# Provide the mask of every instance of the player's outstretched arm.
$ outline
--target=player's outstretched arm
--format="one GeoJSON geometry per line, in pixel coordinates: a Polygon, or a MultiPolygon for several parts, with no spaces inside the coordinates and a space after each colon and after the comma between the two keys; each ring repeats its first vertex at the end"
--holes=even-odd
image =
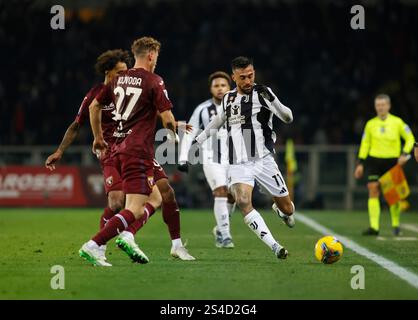
{"type": "Polygon", "coordinates": [[[56,169],[55,165],[61,158],[65,151],[73,142],[77,136],[80,128],[80,124],[76,121],[73,121],[67,129],[61,142],[56,151],[47,158],[45,162],[45,167],[52,171],[56,169]]]}
{"type": "Polygon", "coordinates": [[[164,127],[164,128],[168,129],[169,134],[173,140],[174,141],[176,141],[176,127],[177,123],[173,114],[171,110],[166,110],[160,114],[162,123],[164,127]]]}
{"type": "Polygon", "coordinates": [[[200,144],[201,144],[211,136],[216,134],[218,129],[223,126],[226,120],[226,117],[224,112],[218,114],[214,117],[212,119],[203,132],[198,135],[195,140],[200,144]]]}
{"type": "Polygon", "coordinates": [[[254,87],[255,90],[260,93],[262,97],[266,100],[271,111],[280,119],[285,123],[289,123],[293,122],[293,115],[291,109],[286,106],[280,102],[280,101],[276,96],[271,90],[271,89],[264,85],[258,84],[257,83],[254,87]]]}
{"type": "Polygon", "coordinates": [[[99,157],[105,152],[107,148],[107,144],[104,139],[103,136],[101,119],[102,113],[102,106],[95,98],[89,107],[89,112],[90,122],[94,138],[92,149],[92,152],[99,157]]]}

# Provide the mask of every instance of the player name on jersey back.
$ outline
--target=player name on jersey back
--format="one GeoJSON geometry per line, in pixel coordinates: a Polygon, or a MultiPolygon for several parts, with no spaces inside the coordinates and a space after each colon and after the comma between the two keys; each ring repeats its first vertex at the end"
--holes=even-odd
{"type": "Polygon", "coordinates": [[[118,78],[117,85],[131,85],[140,86],[142,82],[142,78],[129,76],[123,76],[118,78]]]}

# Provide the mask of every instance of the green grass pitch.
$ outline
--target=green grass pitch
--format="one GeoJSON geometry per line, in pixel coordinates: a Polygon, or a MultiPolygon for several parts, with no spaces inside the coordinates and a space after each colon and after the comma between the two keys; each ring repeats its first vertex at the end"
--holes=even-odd
{"type": "MultiPolygon", "coordinates": [[[[418,299],[418,290],[373,262],[346,249],[343,258],[334,265],[323,265],[315,260],[313,250],[316,241],[322,236],[299,222],[294,229],[288,229],[270,210],[261,211],[274,236],[291,252],[287,260],[278,260],[244,223],[240,214],[236,210],[231,219],[232,232],[235,249],[217,249],[211,231],[215,223],[211,210],[183,210],[181,214],[183,240],[187,239],[189,251],[198,259],[192,262],[175,260],[169,256],[171,242],[160,212],[156,213],[135,238],[150,260],[148,265],[135,264],[111,241],[108,245],[107,258],[114,266],[110,268],[93,267],[78,256],[78,249],[98,229],[99,209],[7,209],[0,209],[0,299],[235,299],[418,299]],[[353,290],[349,284],[353,275],[350,271],[353,265],[362,265],[365,270],[365,290],[353,290]],[[65,268],[65,290],[51,290],[50,282],[53,275],[50,268],[56,264],[65,268]]],[[[391,234],[388,212],[383,212],[381,234],[385,239],[381,241],[360,236],[360,231],[368,225],[366,212],[317,211],[319,212],[303,212],[328,228],[353,240],[372,251],[385,257],[418,274],[418,241],[395,241],[391,234]]],[[[418,225],[418,214],[404,213],[401,222],[418,225]]],[[[404,231],[404,237],[418,237],[413,231],[404,231]]]]}

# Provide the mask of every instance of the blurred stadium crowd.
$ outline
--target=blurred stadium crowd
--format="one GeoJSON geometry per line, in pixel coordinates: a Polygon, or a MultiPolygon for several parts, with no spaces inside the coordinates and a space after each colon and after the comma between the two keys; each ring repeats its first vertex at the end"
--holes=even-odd
{"type": "MultiPolygon", "coordinates": [[[[285,104],[293,108],[295,117],[294,125],[280,127],[281,143],[285,137],[293,137],[298,144],[358,144],[366,120],[374,114],[373,99],[377,92],[387,92],[392,98],[393,112],[406,120],[417,135],[418,113],[417,68],[418,56],[417,52],[418,6],[402,4],[398,1],[379,1],[377,6],[366,6],[366,30],[351,30],[350,25],[351,18],[349,1],[300,1],[292,3],[279,1],[143,1],[139,4],[104,4],[93,9],[66,7],[66,29],[54,31],[50,27],[50,6],[36,5],[36,1],[2,2],[0,13],[1,72],[0,91],[0,145],[19,144],[31,145],[58,144],[66,128],[73,120],[84,95],[94,83],[102,79],[94,74],[93,66],[97,56],[106,49],[129,48],[132,41],[139,36],[151,35],[161,40],[163,46],[156,72],[163,76],[178,119],[188,119],[196,105],[208,98],[207,75],[218,69],[229,71],[229,60],[238,55],[254,56],[258,82],[271,86],[285,104]]],[[[90,131],[86,127],[77,144],[91,144],[90,131]]]]}

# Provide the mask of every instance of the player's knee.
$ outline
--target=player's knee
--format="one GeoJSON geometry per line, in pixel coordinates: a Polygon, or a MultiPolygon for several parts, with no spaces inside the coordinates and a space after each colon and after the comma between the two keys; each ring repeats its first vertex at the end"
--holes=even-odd
{"type": "Polygon", "coordinates": [[[370,197],[372,198],[379,197],[379,184],[376,182],[372,182],[368,184],[369,196],[370,197]]]}
{"type": "Polygon", "coordinates": [[[109,194],[108,201],[108,205],[111,210],[116,213],[123,209],[124,207],[124,197],[122,193],[122,195],[116,194],[109,194]]]}
{"type": "Polygon", "coordinates": [[[217,188],[213,191],[213,196],[216,197],[222,197],[224,198],[228,196],[228,191],[226,186],[222,186],[217,188]]]}
{"type": "Polygon", "coordinates": [[[244,195],[239,195],[241,196],[237,196],[236,201],[237,206],[242,210],[246,210],[248,207],[252,206],[251,200],[248,196],[244,195]]]}

